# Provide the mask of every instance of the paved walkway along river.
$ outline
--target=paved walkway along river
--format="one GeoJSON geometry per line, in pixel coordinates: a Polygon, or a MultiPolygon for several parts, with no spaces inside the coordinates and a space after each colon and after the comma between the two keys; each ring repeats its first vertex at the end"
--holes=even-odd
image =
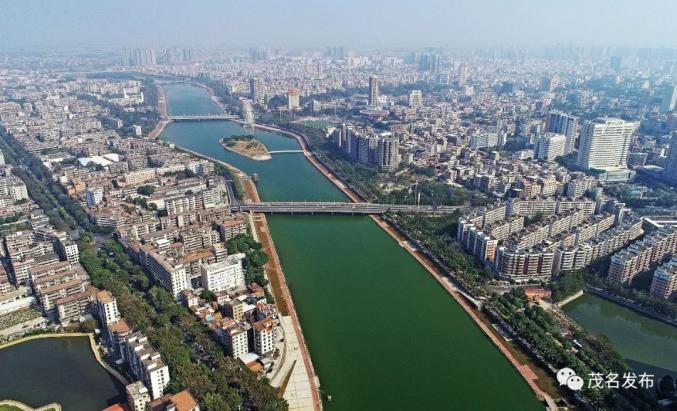
{"type": "MultiPolygon", "coordinates": [[[[325,402],[325,408],[339,410],[384,409],[477,409],[534,410],[542,408],[524,380],[478,328],[463,310],[403,248],[367,216],[275,216],[267,217],[270,233],[274,240],[323,392],[332,396],[333,402],[325,402]]],[[[231,122],[183,122],[168,124],[161,137],[180,146],[229,163],[251,175],[258,174],[258,192],[264,201],[345,201],[345,196],[308,162],[304,154],[285,154],[264,162],[255,162],[224,150],[218,143],[221,138],[250,132],[231,122]]],[[[174,85],[165,87],[169,113],[197,114],[215,111],[205,104],[211,99],[205,91],[192,87],[174,85]]],[[[271,150],[299,150],[298,142],[275,133],[257,130],[254,135],[271,150]]]]}

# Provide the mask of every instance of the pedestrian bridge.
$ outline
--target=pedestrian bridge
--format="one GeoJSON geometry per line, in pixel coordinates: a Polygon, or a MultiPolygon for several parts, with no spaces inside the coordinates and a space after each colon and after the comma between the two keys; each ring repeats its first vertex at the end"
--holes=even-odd
{"type": "Polygon", "coordinates": [[[442,206],[420,205],[390,204],[366,203],[333,202],[253,202],[252,203],[232,204],[230,209],[235,212],[250,212],[272,214],[346,214],[350,215],[361,214],[383,214],[388,212],[401,213],[448,214],[465,207],[463,206],[442,206]]]}
{"type": "Polygon", "coordinates": [[[205,115],[183,115],[169,116],[169,120],[174,121],[206,121],[229,120],[237,119],[240,118],[236,115],[214,114],[207,114],[205,115]]]}

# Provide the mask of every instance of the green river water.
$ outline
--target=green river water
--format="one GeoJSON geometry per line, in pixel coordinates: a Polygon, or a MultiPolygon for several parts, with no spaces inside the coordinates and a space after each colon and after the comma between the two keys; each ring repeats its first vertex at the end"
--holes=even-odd
{"type": "MultiPolygon", "coordinates": [[[[323,392],[332,396],[333,401],[324,404],[328,410],[536,410],[542,407],[521,377],[458,305],[415,260],[369,218],[364,216],[276,216],[269,216],[268,222],[295,304],[323,392]]],[[[249,174],[257,173],[259,193],[264,200],[344,200],[345,196],[337,189],[300,154],[278,154],[269,161],[253,161],[223,149],[218,142],[222,137],[250,133],[235,123],[220,121],[170,123],[161,137],[177,145],[232,164],[249,174]]],[[[199,114],[217,111],[206,90],[184,84],[164,87],[170,114],[199,114]]],[[[257,131],[256,138],[272,150],[300,148],[296,141],[277,134],[257,131]]]]}
{"type": "MultiPolygon", "coordinates": [[[[329,410],[535,410],[542,408],[523,380],[460,308],[417,262],[366,216],[270,216],[268,221],[297,309],[323,392],[332,395],[333,401],[324,405],[329,410]]],[[[57,401],[68,411],[98,410],[124,399],[124,388],[96,362],[86,338],[56,338],[26,342],[0,350],[0,399],[15,399],[36,407],[57,401]]],[[[230,163],[250,174],[257,173],[259,193],[265,200],[346,200],[344,196],[300,154],[279,154],[269,161],[256,162],[224,150],[218,143],[220,138],[248,132],[234,122],[180,122],[169,124],[161,137],[178,145],[230,163]]],[[[563,308],[571,317],[591,331],[607,335],[634,369],[656,373],[658,379],[665,373],[677,374],[677,331],[672,327],[595,296],[585,295],[563,308]]],[[[203,88],[174,84],[165,88],[171,114],[193,114],[216,113],[218,109],[203,88]]],[[[299,149],[296,141],[276,134],[256,131],[256,137],[272,150],[299,149]]]]}

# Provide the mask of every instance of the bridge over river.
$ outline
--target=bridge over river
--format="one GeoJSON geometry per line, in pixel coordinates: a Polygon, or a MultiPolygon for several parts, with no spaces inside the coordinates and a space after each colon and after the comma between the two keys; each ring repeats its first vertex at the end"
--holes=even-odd
{"type": "Polygon", "coordinates": [[[297,150],[292,149],[288,150],[276,150],[268,151],[269,154],[280,154],[299,153],[304,153],[304,151],[302,150],[297,150]]]}
{"type": "Polygon", "coordinates": [[[169,120],[174,121],[217,121],[238,119],[240,117],[236,115],[214,114],[207,114],[203,115],[177,115],[169,116],[169,120]]]}
{"type": "Polygon", "coordinates": [[[406,213],[449,214],[466,206],[443,206],[421,205],[391,204],[367,203],[334,202],[253,202],[251,203],[232,204],[230,208],[234,211],[246,211],[271,214],[348,214],[352,215],[359,214],[383,214],[387,212],[406,213]]]}

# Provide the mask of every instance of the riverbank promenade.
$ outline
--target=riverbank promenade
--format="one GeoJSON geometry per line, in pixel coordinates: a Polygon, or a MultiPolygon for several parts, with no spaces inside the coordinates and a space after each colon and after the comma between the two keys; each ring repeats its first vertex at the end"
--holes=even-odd
{"type": "MultiPolygon", "coordinates": [[[[323,409],[319,391],[320,382],[314,369],[305,341],[298,316],[269,230],[265,215],[256,213],[252,218],[254,238],[263,245],[263,249],[270,257],[266,269],[266,275],[269,280],[280,314],[280,323],[284,336],[284,344],[281,356],[281,364],[276,374],[272,376],[271,385],[280,389],[282,397],[289,403],[289,409],[307,411],[315,410],[319,411],[323,409]]],[[[246,185],[246,190],[250,198],[258,198],[258,193],[253,183],[249,180],[246,185]]]]}
{"type": "Polygon", "coordinates": [[[56,403],[52,403],[36,408],[31,407],[21,402],[12,400],[0,400],[0,410],[7,410],[12,411],[16,410],[23,411],[61,411],[62,409],[61,405],[56,403]]]}

